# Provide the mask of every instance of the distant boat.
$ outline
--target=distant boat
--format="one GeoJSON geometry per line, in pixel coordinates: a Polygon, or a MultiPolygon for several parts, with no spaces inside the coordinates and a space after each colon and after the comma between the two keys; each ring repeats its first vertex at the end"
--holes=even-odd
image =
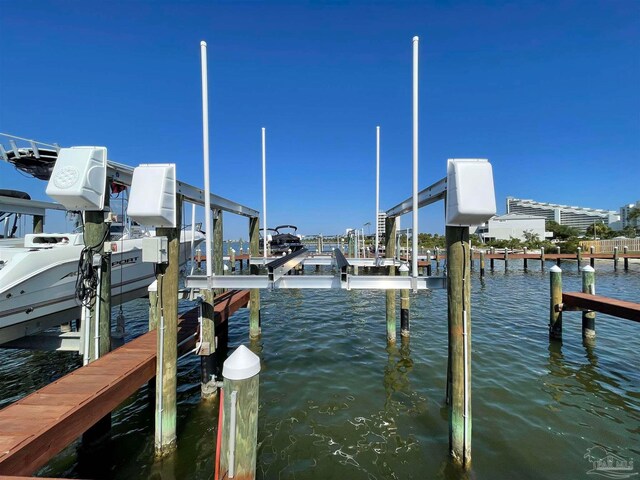
{"type": "Polygon", "coordinates": [[[288,253],[289,251],[293,252],[305,248],[301,240],[301,236],[297,234],[297,227],[293,225],[281,225],[273,229],[268,229],[276,233],[270,236],[271,238],[269,242],[270,248],[272,255],[279,255],[288,253]],[[282,230],[288,230],[292,230],[292,232],[282,232],[282,230]]]}

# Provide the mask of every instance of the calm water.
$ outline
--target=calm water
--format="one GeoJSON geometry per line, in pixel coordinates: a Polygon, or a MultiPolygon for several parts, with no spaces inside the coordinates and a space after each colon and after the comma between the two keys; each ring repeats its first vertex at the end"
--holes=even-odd
{"type": "MultiPolygon", "coordinates": [[[[547,333],[548,311],[548,269],[541,273],[537,261],[526,274],[518,261],[510,261],[510,272],[504,272],[500,261],[482,282],[473,271],[472,296],[473,470],[464,474],[448,463],[448,413],[443,403],[446,372],[446,290],[411,295],[411,341],[390,348],[385,344],[384,293],[357,291],[275,291],[262,293],[262,338],[253,344],[248,341],[248,310],[242,310],[231,320],[230,346],[247,345],[261,357],[258,465],[258,479],[460,479],[563,479],[586,478],[591,465],[584,457],[587,448],[600,445],[621,456],[634,459],[636,473],[640,468],[640,324],[597,314],[597,346],[588,349],[582,345],[580,312],[564,314],[564,344],[549,344],[547,333]]],[[[130,478],[213,479],[218,402],[199,402],[199,359],[191,357],[179,362],[178,452],[167,461],[153,461],[153,408],[144,386],[115,412],[111,440],[101,453],[85,453],[74,443],[39,473],[46,476],[126,479],[130,478]]],[[[42,386],[78,365],[75,355],[0,351],[0,407],[42,386]]],[[[631,265],[630,272],[614,272],[611,263],[597,264],[597,293],[640,303],[640,265],[631,265]]],[[[146,327],[146,303],[141,299],[127,305],[129,337],[141,334],[146,327]]],[[[565,291],[580,290],[580,277],[573,262],[563,264],[565,291]]]]}

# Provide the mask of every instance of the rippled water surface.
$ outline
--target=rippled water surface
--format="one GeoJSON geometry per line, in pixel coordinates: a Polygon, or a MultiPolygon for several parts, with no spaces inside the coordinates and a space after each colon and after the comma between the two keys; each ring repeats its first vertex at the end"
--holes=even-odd
{"type": "MultiPolygon", "coordinates": [[[[443,403],[446,373],[446,291],[421,292],[411,296],[411,338],[394,346],[386,346],[384,293],[361,291],[275,291],[262,293],[262,336],[257,342],[248,342],[248,310],[242,310],[231,320],[230,339],[232,348],[243,343],[260,355],[262,362],[258,441],[258,479],[386,479],[465,478],[496,479],[593,478],[585,473],[593,467],[584,457],[588,448],[598,445],[635,462],[635,472],[640,470],[640,324],[597,314],[597,345],[588,348],[582,345],[580,312],[564,313],[564,344],[549,343],[547,332],[548,312],[548,271],[541,272],[538,263],[525,273],[520,262],[512,261],[506,273],[501,262],[482,280],[473,272],[472,295],[473,466],[468,474],[458,470],[448,462],[448,412],[443,403]]],[[[76,441],[41,471],[41,475],[87,478],[213,478],[218,401],[199,401],[199,360],[190,356],[179,363],[178,452],[160,463],[153,459],[153,407],[145,385],[114,413],[112,438],[101,452],[82,451],[76,441]]],[[[78,366],[75,355],[0,351],[0,408],[78,366]]],[[[614,272],[611,263],[597,264],[597,293],[640,303],[640,265],[631,265],[629,272],[614,272]]],[[[126,305],[129,337],[144,333],[147,324],[145,300],[138,300],[126,305]]],[[[563,264],[565,291],[580,290],[580,277],[574,262],[563,264]]]]}

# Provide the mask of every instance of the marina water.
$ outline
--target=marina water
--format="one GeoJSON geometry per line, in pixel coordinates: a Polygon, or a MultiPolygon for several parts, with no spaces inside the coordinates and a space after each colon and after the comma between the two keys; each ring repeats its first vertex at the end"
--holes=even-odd
{"type": "MultiPolygon", "coordinates": [[[[480,280],[477,270],[472,275],[472,412],[473,416],[472,469],[466,473],[455,468],[448,459],[448,411],[444,404],[447,355],[447,321],[446,290],[411,293],[411,339],[389,347],[386,342],[384,293],[380,291],[284,290],[262,291],[262,336],[255,342],[248,341],[248,309],[240,310],[230,322],[230,348],[245,344],[261,357],[257,478],[264,479],[556,479],[593,478],[587,449],[597,445],[636,463],[633,472],[640,472],[640,324],[599,314],[596,321],[597,340],[594,348],[582,346],[580,312],[565,312],[563,345],[548,342],[549,261],[544,272],[535,261],[525,273],[521,262],[512,260],[506,273],[498,260],[495,269],[480,280]]],[[[84,451],[77,440],[40,471],[40,475],[76,478],[112,478],[213,479],[218,403],[200,401],[199,358],[192,355],[179,361],[178,392],[178,451],[168,459],[155,462],[153,445],[154,403],[145,385],[113,414],[112,437],[100,450],[84,451]]],[[[45,385],[81,365],[75,354],[0,350],[0,408],[45,385]]],[[[596,262],[596,293],[640,303],[640,264],[631,264],[628,272],[614,272],[612,262],[596,262]]],[[[128,340],[147,331],[148,300],[140,299],[125,305],[128,340]]],[[[579,291],[582,283],[575,261],[562,264],[565,291],[579,291]]],[[[181,311],[194,305],[184,302],[181,311]]]]}

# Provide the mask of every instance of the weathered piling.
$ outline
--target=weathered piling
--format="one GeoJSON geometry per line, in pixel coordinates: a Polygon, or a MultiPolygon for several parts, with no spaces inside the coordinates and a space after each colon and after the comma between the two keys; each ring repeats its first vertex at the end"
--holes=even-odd
{"type": "Polygon", "coordinates": [[[495,253],[495,249],[494,247],[490,247],[490,253],[492,256],[490,259],[490,269],[493,273],[495,265],[493,256],[495,253]]]}
{"type": "MultiPolygon", "coordinates": [[[[596,336],[595,327],[596,311],[582,311],[582,336],[585,341],[594,341],[596,336]]],[[[591,266],[587,266],[582,269],[582,292],[595,295],[595,271],[591,266]]]]}
{"type": "Polygon", "coordinates": [[[577,260],[577,265],[579,271],[581,269],[582,257],[582,251],[581,247],[577,247],[577,252],[576,256],[577,260]]]}
{"type": "MultiPolygon", "coordinates": [[[[396,341],[396,290],[390,289],[385,291],[386,301],[386,314],[387,336],[387,341],[391,343],[396,341]]],[[[387,217],[385,220],[385,255],[387,259],[395,259],[396,251],[396,228],[397,222],[395,217],[387,217]]],[[[396,273],[396,265],[387,266],[387,274],[394,277],[396,273]]]]}
{"type": "Polygon", "coordinates": [[[231,247],[229,251],[230,259],[231,273],[235,272],[236,268],[235,264],[236,262],[235,254],[235,250],[231,247]]]}
{"type": "Polygon", "coordinates": [[[426,274],[427,276],[431,276],[432,274],[432,269],[431,260],[432,262],[431,255],[431,251],[429,250],[427,250],[427,257],[426,274]]]}
{"type": "Polygon", "coordinates": [[[480,252],[480,277],[484,277],[485,275],[485,252],[486,251],[482,250],[480,252]]]}
{"type": "MultiPolygon", "coordinates": [[[[556,264],[557,266],[561,266],[561,259],[558,257],[556,260],[556,264]]],[[[557,246],[556,249],[556,253],[559,254],[561,253],[561,247],[557,246]]]]}
{"type": "Polygon", "coordinates": [[[527,247],[523,247],[523,252],[525,256],[525,257],[523,260],[524,267],[524,271],[527,271],[528,269],[528,260],[526,257],[528,251],[527,247]]]}
{"type": "MultiPolygon", "coordinates": [[[[164,456],[176,449],[176,419],[177,355],[178,288],[179,272],[180,228],[176,228],[156,228],[156,235],[160,237],[165,236],[168,240],[168,263],[158,265],[158,322],[156,380],[155,437],[154,441],[156,456],[164,456]]],[[[181,226],[182,199],[179,195],[176,200],[176,225],[181,226]]]]}
{"type": "Polygon", "coordinates": [[[221,438],[219,479],[232,478],[242,480],[255,480],[257,449],[258,411],[260,358],[242,344],[224,363],[223,372],[223,390],[224,394],[223,405],[222,433],[221,438]]]}
{"type": "MultiPolygon", "coordinates": [[[[251,289],[250,294],[250,337],[256,337],[260,335],[260,293],[259,289],[251,289]]],[[[250,251],[251,257],[258,257],[259,253],[259,217],[251,217],[249,220],[250,251]]],[[[259,266],[251,264],[251,275],[259,275],[259,266]]]]}
{"type": "Polygon", "coordinates": [[[614,270],[617,270],[618,266],[619,256],[618,246],[614,247],[613,259],[614,261],[614,270]]]}
{"type": "Polygon", "coordinates": [[[550,269],[550,312],[549,333],[550,339],[562,339],[562,312],[559,306],[562,302],[562,269],[556,265],[550,269]]]}
{"type": "Polygon", "coordinates": [[[590,265],[593,269],[595,265],[595,260],[594,256],[595,248],[596,247],[592,246],[590,248],[590,265]]]}
{"type": "Polygon", "coordinates": [[[509,258],[508,248],[505,248],[504,253],[504,268],[506,272],[508,270],[508,266],[509,258]]]}
{"type": "Polygon", "coordinates": [[[439,252],[439,248],[437,247],[435,247],[435,259],[436,271],[439,272],[440,268],[439,252]]]}
{"type": "MultiPolygon", "coordinates": [[[[409,289],[401,289],[401,336],[406,337],[410,337],[410,304],[409,289]]],[[[402,264],[399,269],[400,275],[406,277],[408,276],[409,272],[409,268],[406,264],[402,264]]]]}
{"type": "Polygon", "coordinates": [[[626,246],[623,247],[624,261],[623,259],[624,266],[624,270],[628,272],[629,260],[627,256],[628,252],[628,247],[626,246]]]}
{"type": "MultiPolygon", "coordinates": [[[[224,276],[224,264],[223,243],[224,245],[223,236],[223,211],[215,208],[213,211],[213,238],[212,240],[213,244],[212,248],[213,252],[213,257],[212,271],[217,276],[224,276]]],[[[218,295],[224,292],[224,289],[215,289],[213,294],[218,295]]]]}
{"type": "Polygon", "coordinates": [[[451,385],[450,390],[450,453],[454,460],[467,468],[471,462],[471,428],[472,424],[471,405],[471,316],[470,293],[470,270],[466,251],[469,247],[469,227],[461,227],[447,226],[446,231],[448,274],[447,278],[449,342],[448,354],[450,370],[449,381],[451,385]]]}
{"type": "Polygon", "coordinates": [[[541,246],[540,251],[541,270],[544,270],[545,256],[545,250],[543,246],[542,248],[541,246]]]}
{"type": "Polygon", "coordinates": [[[469,253],[470,261],[470,268],[471,272],[473,272],[475,267],[474,266],[474,258],[475,248],[471,247],[473,248],[470,248],[470,255],[469,253]]]}
{"type": "Polygon", "coordinates": [[[209,398],[213,397],[217,394],[216,377],[216,359],[215,355],[216,351],[214,315],[214,294],[212,289],[205,289],[201,291],[202,297],[202,301],[200,305],[201,327],[201,342],[199,342],[197,353],[200,355],[201,367],[201,394],[202,398],[209,398]]]}

